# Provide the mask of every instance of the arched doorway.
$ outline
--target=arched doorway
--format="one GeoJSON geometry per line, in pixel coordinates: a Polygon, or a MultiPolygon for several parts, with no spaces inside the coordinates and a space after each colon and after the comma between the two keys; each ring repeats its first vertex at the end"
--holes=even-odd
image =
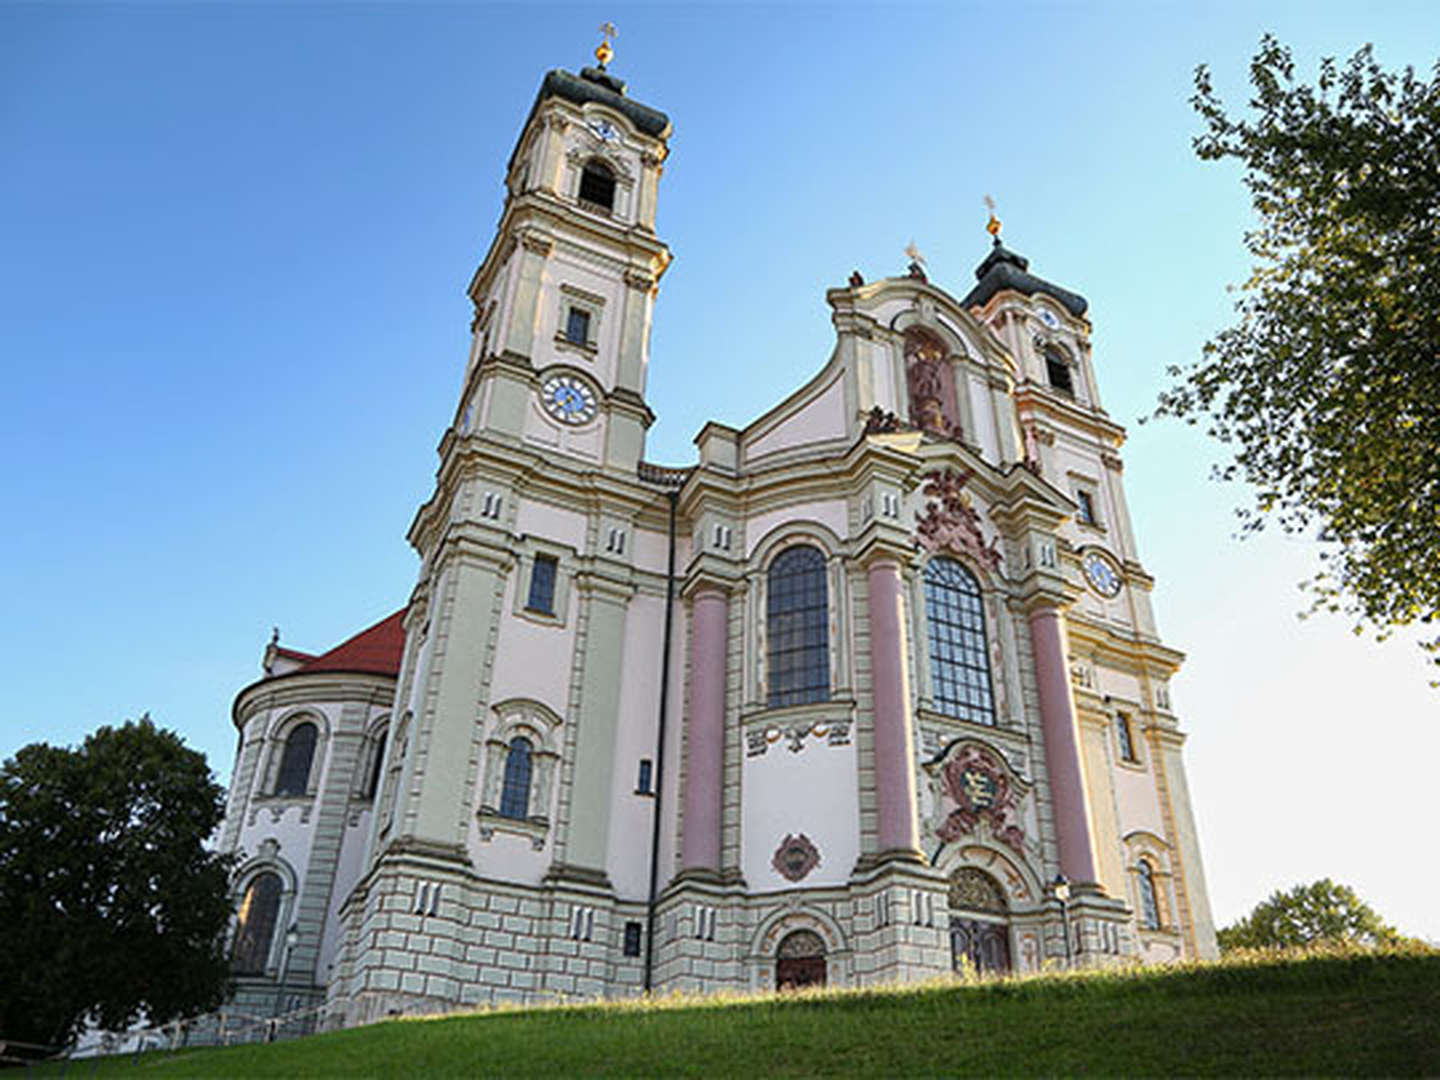
{"type": "Polygon", "coordinates": [[[967,964],[972,971],[993,973],[1008,972],[1011,968],[1008,916],[1008,906],[1003,889],[991,876],[978,869],[965,866],[952,875],[949,897],[952,964],[955,971],[963,971],[967,964]]]}
{"type": "Polygon", "coordinates": [[[827,972],[825,943],[822,938],[813,931],[800,929],[791,932],[781,941],[777,950],[776,973],[776,987],[781,990],[825,985],[827,972]]]}

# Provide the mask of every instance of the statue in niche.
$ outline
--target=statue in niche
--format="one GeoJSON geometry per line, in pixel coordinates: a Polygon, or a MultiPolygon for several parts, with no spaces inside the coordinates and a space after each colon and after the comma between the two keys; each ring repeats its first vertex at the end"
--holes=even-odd
{"type": "Polygon", "coordinates": [[[910,415],[912,424],[926,433],[958,442],[963,442],[963,431],[952,415],[954,408],[949,381],[946,377],[946,349],[936,338],[922,330],[907,331],[905,342],[906,371],[910,398],[910,415]]]}
{"type": "Polygon", "coordinates": [[[952,426],[944,405],[945,389],[943,375],[944,349],[933,337],[918,331],[906,335],[905,350],[907,378],[909,387],[912,422],[922,430],[935,434],[948,435],[952,426]]]}

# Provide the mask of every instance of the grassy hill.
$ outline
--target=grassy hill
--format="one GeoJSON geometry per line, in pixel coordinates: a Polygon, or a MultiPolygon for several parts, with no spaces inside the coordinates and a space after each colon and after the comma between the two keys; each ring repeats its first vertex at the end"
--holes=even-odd
{"type": "Polygon", "coordinates": [[[1172,969],[1060,975],[886,989],[503,1010],[433,1019],[403,1019],[274,1045],[185,1051],[71,1064],[78,1076],[350,1076],[681,1075],[704,1076],[1144,1074],[1155,1075],[1440,1075],[1440,953],[1412,950],[1253,958],[1172,969]]]}

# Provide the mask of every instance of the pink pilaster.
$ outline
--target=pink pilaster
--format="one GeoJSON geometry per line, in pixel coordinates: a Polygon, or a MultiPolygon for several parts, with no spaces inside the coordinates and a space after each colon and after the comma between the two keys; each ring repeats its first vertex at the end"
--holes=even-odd
{"type": "Polygon", "coordinates": [[[682,869],[720,871],[720,839],[723,766],[728,595],[717,588],[703,588],[693,596],[690,632],[690,694],[687,715],[687,751],[684,797],[682,869]]]}
{"type": "Polygon", "coordinates": [[[1098,879],[1086,794],[1079,736],[1066,666],[1064,645],[1058,613],[1053,607],[1038,607],[1030,612],[1029,622],[1035,660],[1043,734],[1062,872],[1074,884],[1096,883],[1098,879]]]}
{"type": "Polygon", "coordinates": [[[867,573],[872,685],[874,705],[874,758],[880,852],[918,852],[913,742],[904,668],[900,568],[895,560],[883,556],[870,563],[867,573]]]}

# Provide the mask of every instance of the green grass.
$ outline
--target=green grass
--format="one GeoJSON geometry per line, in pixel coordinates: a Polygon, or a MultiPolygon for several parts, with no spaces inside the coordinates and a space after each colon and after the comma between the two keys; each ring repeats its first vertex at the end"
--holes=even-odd
{"type": "Polygon", "coordinates": [[[434,1076],[605,1075],[674,1076],[957,1075],[1440,1075],[1440,953],[1411,949],[1298,957],[1250,956],[1217,964],[897,988],[506,1010],[430,1019],[397,1020],[280,1044],[145,1055],[72,1064],[70,1076],[434,1076]]]}

